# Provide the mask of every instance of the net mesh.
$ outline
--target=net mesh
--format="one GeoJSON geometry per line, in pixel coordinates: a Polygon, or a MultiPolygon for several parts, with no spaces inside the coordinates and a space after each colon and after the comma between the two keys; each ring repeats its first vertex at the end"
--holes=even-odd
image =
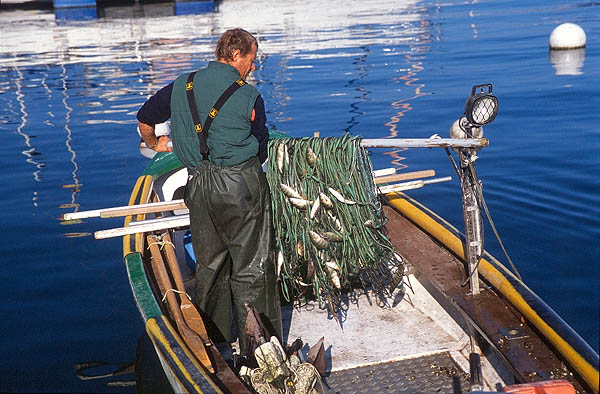
{"type": "Polygon", "coordinates": [[[300,304],[312,299],[318,300],[319,307],[337,313],[341,305],[342,292],[358,287],[372,290],[382,301],[389,293],[389,284],[398,282],[398,276],[403,274],[402,264],[385,234],[386,221],[372,176],[372,167],[367,151],[360,147],[360,138],[347,136],[332,138],[284,138],[272,139],[269,143],[269,158],[267,176],[271,192],[278,271],[283,295],[287,301],[294,301],[300,304]]]}

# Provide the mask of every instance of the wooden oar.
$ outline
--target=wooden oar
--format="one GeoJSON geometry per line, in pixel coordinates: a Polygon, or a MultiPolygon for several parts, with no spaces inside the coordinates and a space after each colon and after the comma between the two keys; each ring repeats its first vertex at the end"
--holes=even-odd
{"type": "Polygon", "coordinates": [[[424,187],[425,185],[449,181],[453,179],[449,175],[448,177],[438,178],[430,180],[420,180],[402,183],[391,185],[383,186],[379,188],[381,194],[385,194],[402,191],[415,189],[424,187]]]}
{"type": "Polygon", "coordinates": [[[174,246],[171,241],[171,238],[168,232],[164,232],[161,237],[165,244],[164,250],[166,255],[166,259],[177,290],[179,291],[180,307],[184,318],[189,327],[197,333],[202,339],[206,347],[213,345],[210,340],[203,321],[197,309],[185,295],[185,286],[182,278],[180,269],[175,252],[174,246]]]}
{"type": "Polygon", "coordinates": [[[70,220],[96,217],[107,218],[152,213],[176,210],[187,209],[183,199],[171,200],[173,201],[149,203],[144,204],[123,206],[110,208],[105,208],[94,210],[76,212],[66,213],[63,216],[64,220],[70,220]]]}
{"type": "Polygon", "coordinates": [[[182,335],[186,343],[192,352],[208,371],[215,372],[206,349],[203,339],[187,325],[181,311],[178,306],[174,290],[171,285],[168,273],[165,266],[159,246],[159,238],[153,235],[147,235],[147,241],[152,257],[151,262],[152,268],[158,284],[161,294],[163,294],[167,301],[167,306],[171,315],[175,320],[178,330],[182,335]]]}
{"type": "Polygon", "coordinates": [[[168,229],[180,227],[186,227],[190,225],[189,215],[180,215],[169,218],[163,218],[146,220],[144,224],[134,225],[98,231],[94,233],[95,239],[102,239],[127,235],[168,229]]]}
{"type": "MultiPolygon", "coordinates": [[[[162,234],[161,238],[165,245],[163,248],[170,271],[180,298],[179,315],[185,322],[183,327],[187,327],[193,331],[204,343],[204,349],[210,354],[212,361],[211,368],[207,367],[211,372],[215,373],[228,392],[244,394],[251,394],[248,390],[231,369],[218,350],[213,344],[208,335],[202,318],[196,308],[186,296],[185,292],[185,288],[175,253],[174,246],[171,241],[170,235],[167,232],[162,234]]],[[[152,244],[148,235],[148,244],[157,252],[158,246],[152,244]]],[[[174,297],[173,292],[169,292],[171,296],[167,295],[168,301],[174,297]]],[[[175,304],[173,309],[177,309],[175,304]]],[[[166,282],[170,285],[170,281],[166,282]]]]}
{"type": "Polygon", "coordinates": [[[401,181],[421,178],[432,177],[436,174],[434,170],[430,169],[431,170],[426,170],[410,172],[384,176],[379,177],[375,177],[374,180],[375,184],[389,183],[401,181]]]}

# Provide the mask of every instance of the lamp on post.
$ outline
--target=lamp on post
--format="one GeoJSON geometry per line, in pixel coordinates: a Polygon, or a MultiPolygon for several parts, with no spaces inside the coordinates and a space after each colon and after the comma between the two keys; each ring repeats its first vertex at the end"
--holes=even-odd
{"type": "MultiPolygon", "coordinates": [[[[484,250],[483,245],[483,225],[481,207],[478,197],[481,196],[479,182],[475,170],[474,163],[477,157],[475,148],[458,148],[459,166],[455,165],[461,184],[461,190],[466,239],[465,244],[465,257],[468,267],[471,292],[473,296],[478,295],[480,291],[477,269],[484,250]]],[[[496,117],[498,110],[498,100],[492,93],[492,84],[487,84],[473,86],[470,97],[466,101],[464,115],[455,122],[450,132],[452,138],[480,138],[484,135],[482,126],[491,123],[496,117]]],[[[449,157],[451,152],[447,151],[449,157]]]]}

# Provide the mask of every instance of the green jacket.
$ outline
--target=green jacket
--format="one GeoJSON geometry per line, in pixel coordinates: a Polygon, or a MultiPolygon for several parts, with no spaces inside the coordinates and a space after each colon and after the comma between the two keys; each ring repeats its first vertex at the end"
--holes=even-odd
{"type": "MultiPolygon", "coordinates": [[[[253,86],[246,84],[237,90],[225,103],[212,123],[208,135],[209,160],[214,164],[222,166],[232,166],[242,163],[258,154],[258,142],[251,132],[251,118],[254,105],[259,93],[253,86]]],[[[188,73],[180,76],[175,80],[171,97],[171,119],[173,150],[180,161],[188,168],[198,167],[202,160],[199,141],[190,111],[185,89],[188,73]]],[[[235,81],[241,77],[238,70],[230,65],[214,61],[205,68],[197,72],[194,78],[194,96],[203,127],[210,110],[222,93],[235,81]]]]}

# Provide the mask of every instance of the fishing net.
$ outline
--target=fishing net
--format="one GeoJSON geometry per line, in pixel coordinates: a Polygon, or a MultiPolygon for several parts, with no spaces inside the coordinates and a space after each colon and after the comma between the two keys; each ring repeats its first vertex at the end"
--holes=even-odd
{"type": "Polygon", "coordinates": [[[272,139],[269,143],[269,158],[267,176],[271,192],[277,254],[277,267],[283,295],[287,301],[295,301],[302,304],[311,299],[316,299],[321,309],[329,308],[335,318],[341,306],[343,292],[358,287],[371,289],[382,300],[389,292],[390,284],[399,282],[403,271],[402,265],[384,231],[386,221],[372,176],[372,166],[366,150],[360,147],[360,138],[347,136],[334,138],[286,138],[272,139]]]}

